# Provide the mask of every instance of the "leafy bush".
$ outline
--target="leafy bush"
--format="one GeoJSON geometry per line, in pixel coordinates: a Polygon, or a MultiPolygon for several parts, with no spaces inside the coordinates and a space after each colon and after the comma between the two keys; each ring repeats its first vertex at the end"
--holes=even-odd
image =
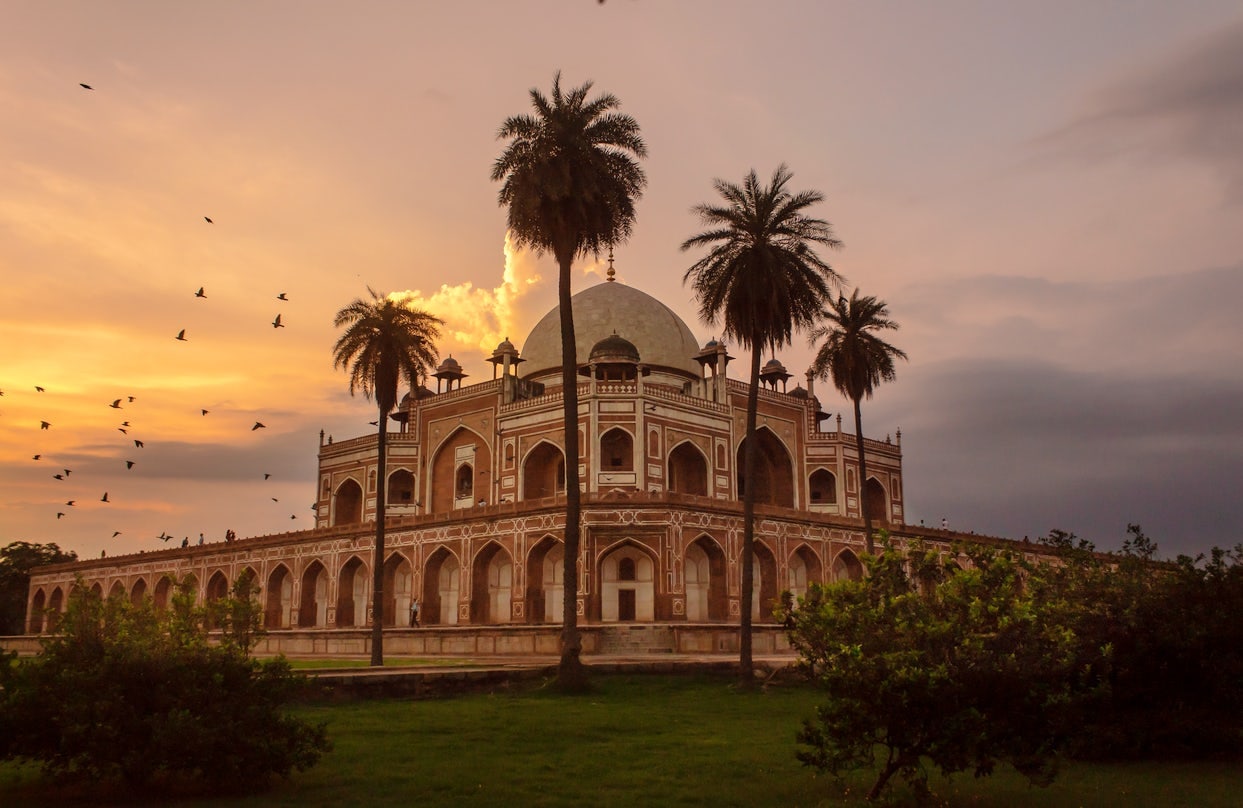
{"type": "Polygon", "coordinates": [[[39,657],[0,668],[0,757],[40,761],[47,773],[61,780],[118,781],[131,788],[145,790],[252,790],[264,787],[274,774],[284,777],[314,765],[328,746],[325,725],[310,725],[281,712],[301,683],[284,659],[261,661],[250,656],[260,613],[251,582],[243,577],[232,594],[206,609],[194,606],[192,592],[179,586],[169,610],[157,609],[149,599],[137,607],[123,597],[102,600],[79,585],[72,592],[57,635],[48,639],[39,657]],[[208,623],[222,627],[220,642],[209,642],[208,623]]]}

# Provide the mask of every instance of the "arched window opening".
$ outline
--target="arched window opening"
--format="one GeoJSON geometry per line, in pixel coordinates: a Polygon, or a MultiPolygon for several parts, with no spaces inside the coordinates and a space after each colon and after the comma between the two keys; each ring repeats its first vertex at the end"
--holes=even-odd
{"type": "Polygon", "coordinates": [[[474,476],[473,467],[469,464],[463,464],[457,470],[455,478],[455,495],[459,498],[465,498],[473,496],[473,480],[474,476]]]}
{"type": "Polygon", "coordinates": [[[613,428],[601,436],[600,443],[601,458],[600,465],[602,471],[630,471],[634,469],[633,456],[633,442],[629,433],[619,428],[613,428]]]}
{"type": "Polygon", "coordinates": [[[333,516],[332,522],[334,526],[360,523],[362,519],[362,510],[363,492],[358,482],[352,479],[348,479],[338,486],[334,499],[333,516]]]}
{"type": "Polygon", "coordinates": [[[636,566],[634,558],[630,557],[625,557],[618,560],[618,568],[617,575],[619,581],[636,581],[636,566]]]}
{"type": "MultiPolygon", "coordinates": [[[[793,507],[794,499],[793,471],[790,456],[781,442],[768,428],[761,428],[756,433],[757,448],[755,460],[755,499],[756,503],[793,507]]],[[[739,499],[744,496],[748,482],[745,478],[745,453],[747,439],[739,445],[736,459],[739,499]]]]}
{"type": "Polygon", "coordinates": [[[809,476],[809,498],[811,505],[835,505],[837,501],[836,477],[833,473],[825,469],[818,469],[809,476]]]}
{"type": "Polygon", "coordinates": [[[655,594],[654,565],[651,557],[637,546],[627,543],[602,558],[600,571],[601,587],[601,617],[604,622],[649,622],[655,619],[655,594]]]}
{"type": "Polygon", "coordinates": [[[319,561],[313,561],[303,572],[298,615],[298,627],[323,627],[327,625],[328,596],[329,577],[325,568],[319,561]]]}
{"type": "Polygon", "coordinates": [[[691,443],[685,442],[680,444],[670,453],[668,463],[668,483],[670,491],[697,496],[708,496],[708,473],[706,457],[691,443]]]}
{"type": "Polygon", "coordinates": [[[873,477],[869,477],[865,488],[867,500],[867,506],[870,518],[875,522],[887,523],[889,519],[889,511],[886,491],[878,480],[873,477]]]}
{"type": "Polygon", "coordinates": [[[399,469],[390,475],[388,487],[386,494],[386,503],[396,505],[409,505],[414,503],[414,495],[415,483],[413,473],[406,469],[399,469]]]}
{"type": "Polygon", "coordinates": [[[132,605],[137,606],[141,605],[146,594],[147,585],[144,578],[139,578],[134,584],[130,592],[130,600],[132,605]]]}
{"type": "Polygon", "coordinates": [[[31,634],[37,634],[42,633],[44,624],[45,602],[45,594],[43,590],[39,589],[31,601],[28,631],[31,634]]]}
{"type": "Polygon", "coordinates": [[[858,581],[862,579],[864,571],[861,563],[851,550],[847,549],[840,552],[833,563],[831,572],[833,581],[858,581]]]}
{"type": "Polygon", "coordinates": [[[541,442],[528,455],[523,465],[523,499],[538,499],[554,496],[565,491],[565,465],[563,452],[551,443],[541,442]]]}

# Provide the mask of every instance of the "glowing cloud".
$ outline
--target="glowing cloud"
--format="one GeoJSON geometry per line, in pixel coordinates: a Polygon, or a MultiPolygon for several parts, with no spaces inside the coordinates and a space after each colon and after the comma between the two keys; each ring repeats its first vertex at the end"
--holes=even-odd
{"type": "Polygon", "coordinates": [[[431,295],[425,296],[421,290],[409,290],[391,293],[390,297],[434,314],[445,321],[439,348],[442,357],[457,352],[481,351],[488,356],[503,339],[515,334],[519,316],[518,301],[541,279],[533,256],[516,248],[507,232],[504,245],[505,265],[501,284],[491,289],[475,288],[471,281],[452,286],[446,284],[431,295]]]}

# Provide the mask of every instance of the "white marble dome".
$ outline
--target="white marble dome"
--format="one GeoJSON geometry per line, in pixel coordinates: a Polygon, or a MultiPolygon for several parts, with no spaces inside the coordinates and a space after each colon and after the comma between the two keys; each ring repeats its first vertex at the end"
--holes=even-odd
{"type": "MultiPolygon", "coordinates": [[[[589,287],[572,296],[577,358],[579,362],[585,362],[593,346],[615,333],[634,345],[644,366],[669,370],[689,378],[700,378],[700,366],[693,358],[700,350],[699,343],[685,322],[668,307],[651,295],[612,280],[589,287]]],[[[532,330],[522,347],[523,377],[560,385],[561,350],[559,305],[547,313],[532,330]]]]}

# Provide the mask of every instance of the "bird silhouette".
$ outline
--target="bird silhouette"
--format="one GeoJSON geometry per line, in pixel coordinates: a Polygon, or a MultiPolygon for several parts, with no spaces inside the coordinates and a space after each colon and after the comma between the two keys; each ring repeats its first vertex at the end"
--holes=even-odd
{"type": "Polygon", "coordinates": [[[266,480],[270,478],[270,473],[264,473],[263,478],[264,476],[264,480],[266,480]]]}
{"type": "Polygon", "coordinates": [[[120,535],[121,535],[121,531],[114,531],[112,535],[112,538],[114,538],[120,535]]]}
{"type": "Polygon", "coordinates": [[[204,216],[205,221],[210,224],[214,223],[212,219],[210,217],[204,216]]]}
{"type": "Polygon", "coordinates": [[[278,498],[274,497],[271,497],[272,501],[275,502],[279,502],[278,498]]]}
{"type": "Polygon", "coordinates": [[[87,90],[92,90],[94,89],[91,85],[84,83],[79,82],[80,86],[81,87],[87,90]]]}
{"type": "Polygon", "coordinates": [[[178,340],[183,341],[187,341],[185,334],[185,329],[182,329],[175,338],[178,340]]]}
{"type": "Polygon", "coordinates": [[[131,396],[133,395],[127,397],[129,403],[130,402],[131,403],[135,401],[135,396],[131,396]]]}
{"type": "Polygon", "coordinates": [[[72,472],[68,469],[64,469],[64,472],[65,476],[69,476],[72,472]]]}
{"type": "Polygon", "coordinates": [[[57,518],[58,520],[64,516],[66,514],[63,512],[57,512],[57,518]]]}
{"type": "Polygon", "coordinates": [[[140,440],[136,439],[135,438],[134,443],[137,448],[144,448],[144,443],[140,440]]]}
{"type": "Polygon", "coordinates": [[[112,402],[109,406],[113,408],[120,409],[121,407],[121,399],[119,398],[112,402]]]}
{"type": "Polygon", "coordinates": [[[134,461],[127,460],[126,462],[126,466],[127,470],[131,469],[134,465],[134,461]]]}
{"type": "Polygon", "coordinates": [[[40,386],[35,385],[35,390],[40,393],[45,392],[45,388],[40,386]]]}
{"type": "Polygon", "coordinates": [[[297,518],[295,514],[291,514],[290,517],[291,521],[292,520],[297,518]]]}
{"type": "Polygon", "coordinates": [[[41,459],[41,454],[35,454],[32,459],[37,461],[41,459]]]}
{"type": "Polygon", "coordinates": [[[41,421],[41,429],[44,430],[49,430],[51,425],[49,422],[45,421],[41,421]]]}
{"type": "Polygon", "coordinates": [[[116,428],[123,434],[127,434],[127,430],[124,428],[120,427],[116,428]]]}
{"type": "Polygon", "coordinates": [[[129,427],[131,426],[130,422],[127,420],[122,422],[121,426],[124,427],[129,427]]]}
{"type": "Polygon", "coordinates": [[[165,542],[173,538],[172,536],[162,532],[157,538],[165,542]]]}
{"type": "Polygon", "coordinates": [[[74,506],[76,502],[76,500],[70,500],[65,503],[68,506],[74,506]]]}
{"type": "Polygon", "coordinates": [[[378,426],[378,420],[376,421],[370,421],[369,424],[373,426],[378,426]]]}
{"type": "Polygon", "coordinates": [[[257,420],[252,428],[252,432],[261,428],[266,428],[266,425],[261,422],[258,421],[257,420]]]}
{"type": "Polygon", "coordinates": [[[209,412],[209,410],[205,409],[201,409],[201,414],[204,416],[208,414],[209,412]]]}
{"type": "Polygon", "coordinates": [[[281,321],[281,316],[282,315],[278,314],[272,323],[273,328],[277,328],[284,327],[281,321]]]}
{"type": "Polygon", "coordinates": [[[276,299],[283,301],[288,301],[287,295],[284,291],[278,294],[276,299]]]}
{"type": "Polygon", "coordinates": [[[204,287],[200,287],[195,293],[195,297],[201,298],[205,298],[206,296],[204,291],[204,287]]]}
{"type": "Polygon", "coordinates": [[[110,502],[108,492],[104,492],[103,496],[102,496],[100,501],[106,503],[110,502]]]}
{"type": "Polygon", "coordinates": [[[60,474],[57,474],[53,475],[55,479],[59,480],[63,480],[64,479],[64,475],[60,474]]]}

